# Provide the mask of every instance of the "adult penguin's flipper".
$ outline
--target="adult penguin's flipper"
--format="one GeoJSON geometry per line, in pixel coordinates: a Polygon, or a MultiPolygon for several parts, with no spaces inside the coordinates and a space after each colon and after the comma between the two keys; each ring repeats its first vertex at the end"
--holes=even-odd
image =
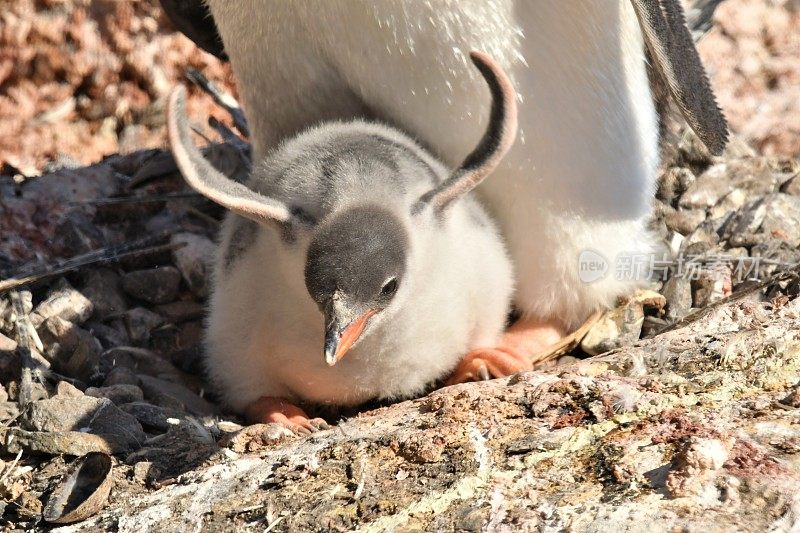
{"type": "Polygon", "coordinates": [[[227,60],[222,41],[212,16],[206,4],[201,0],[160,0],[162,7],[173,25],[201,48],[221,59],[227,60]]]}
{"type": "Polygon", "coordinates": [[[728,139],[728,128],[726,120],[718,106],[706,74],[696,49],[679,0],[631,0],[642,30],[643,36],[657,71],[666,83],[672,96],[685,119],[710,151],[717,155],[723,151],[728,139]]]}

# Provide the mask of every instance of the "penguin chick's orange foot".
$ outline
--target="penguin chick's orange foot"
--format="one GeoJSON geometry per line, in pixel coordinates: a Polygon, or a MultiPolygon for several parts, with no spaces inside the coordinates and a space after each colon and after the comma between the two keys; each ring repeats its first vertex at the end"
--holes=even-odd
{"type": "Polygon", "coordinates": [[[317,431],[331,428],[326,421],[320,418],[310,419],[302,409],[280,398],[264,396],[247,406],[244,415],[249,424],[264,423],[277,423],[287,428],[297,434],[310,434],[317,431]]]}
{"type": "Polygon", "coordinates": [[[446,385],[503,377],[531,369],[536,364],[545,361],[537,356],[566,337],[566,330],[555,321],[543,322],[530,319],[521,319],[506,331],[497,347],[473,350],[463,358],[446,385]]]}

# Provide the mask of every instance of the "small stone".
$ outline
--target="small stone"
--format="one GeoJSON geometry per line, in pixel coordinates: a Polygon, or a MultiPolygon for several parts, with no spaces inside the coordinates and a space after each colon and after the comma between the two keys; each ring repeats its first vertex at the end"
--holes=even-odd
{"type": "Polygon", "coordinates": [[[121,453],[129,451],[128,447],[118,441],[94,434],[75,431],[51,432],[39,432],[27,431],[17,428],[10,428],[6,437],[6,451],[10,453],[17,453],[21,451],[33,452],[54,455],[61,455],[82,456],[91,452],[101,452],[109,454],[121,453]]]}
{"type": "Polygon", "coordinates": [[[1,383],[0,385],[0,403],[8,401],[8,394],[5,388],[1,383]]]}
{"type": "Polygon", "coordinates": [[[697,229],[700,224],[706,220],[706,213],[702,210],[676,210],[668,213],[665,217],[666,226],[670,229],[682,235],[688,235],[697,229]]]}
{"type": "Polygon", "coordinates": [[[17,346],[17,342],[14,340],[0,333],[0,352],[12,352],[16,350],[17,346]]]}
{"type": "Polygon", "coordinates": [[[693,297],[693,303],[694,307],[701,308],[718,301],[730,295],[732,291],[732,273],[729,265],[719,264],[701,271],[697,279],[692,281],[693,297]]]}
{"type": "Polygon", "coordinates": [[[706,220],[699,225],[696,230],[689,234],[682,243],[682,247],[684,254],[688,254],[687,250],[689,246],[701,243],[712,246],[717,244],[720,239],[715,226],[715,222],[710,220],[706,220]]]}
{"type": "MultiPolygon", "coordinates": [[[[173,381],[180,381],[184,375],[171,363],[152,351],[143,348],[129,347],[118,347],[106,351],[103,355],[104,364],[107,364],[109,369],[116,367],[125,367],[134,371],[138,374],[145,374],[173,381]]],[[[137,380],[134,384],[139,384],[137,376],[137,380]]]]}
{"type": "Polygon", "coordinates": [[[767,158],[747,158],[745,159],[735,159],[712,165],[705,170],[680,198],[679,205],[684,208],[695,209],[704,209],[714,207],[736,188],[740,189],[750,198],[762,196],[773,192],[778,184],[778,177],[770,167],[767,158]]]}
{"type": "Polygon", "coordinates": [[[714,219],[720,218],[731,212],[739,209],[744,206],[748,199],[748,195],[744,190],[737,188],[729,193],[712,208],[709,210],[709,218],[714,219]]]}
{"type": "Polygon", "coordinates": [[[581,342],[581,349],[591,355],[598,355],[623,345],[634,343],[640,338],[644,316],[644,306],[658,308],[666,304],[664,297],[651,291],[637,291],[634,296],[628,302],[614,309],[607,311],[590,329],[581,342]]]}
{"type": "Polygon", "coordinates": [[[774,238],[784,241],[791,247],[795,248],[800,246],[800,197],[779,193],[771,196],[767,201],[766,214],[761,225],[761,231],[774,238]]]}
{"type": "Polygon", "coordinates": [[[791,407],[800,408],[800,386],[796,386],[786,397],[780,400],[780,403],[787,405],[791,407]]]}
{"type": "Polygon", "coordinates": [[[740,209],[728,220],[724,222],[720,229],[720,234],[723,239],[730,240],[743,235],[750,235],[757,232],[765,219],[767,211],[767,204],[762,197],[745,205],[740,209]]]}
{"type": "Polygon", "coordinates": [[[210,273],[216,248],[213,242],[205,236],[184,232],[173,236],[171,240],[172,244],[185,244],[173,251],[173,259],[187,284],[194,294],[202,298],[208,297],[210,290],[210,273]]]}
{"type": "Polygon", "coordinates": [[[37,327],[48,318],[55,317],[77,324],[81,324],[89,318],[94,310],[92,302],[62,279],[54,288],[43,302],[36,306],[31,317],[33,324],[37,327]]]}
{"type": "Polygon", "coordinates": [[[203,317],[205,313],[204,306],[197,302],[193,301],[184,301],[181,300],[157,306],[155,311],[164,318],[166,322],[177,325],[189,321],[197,320],[203,317]]]}
{"type": "Polygon", "coordinates": [[[2,401],[0,404],[0,422],[3,422],[14,419],[19,415],[19,407],[17,402],[6,401],[2,401]]]}
{"type": "Polygon", "coordinates": [[[694,437],[690,437],[673,459],[666,481],[666,489],[673,498],[699,495],[707,484],[713,481],[719,471],[723,466],[729,455],[729,447],[719,439],[694,437]]]}
{"type": "Polygon", "coordinates": [[[107,268],[98,268],[88,271],[85,276],[81,291],[93,304],[94,308],[93,318],[103,321],[113,316],[117,316],[123,313],[129,308],[122,289],[121,278],[114,270],[107,268]]]}
{"type": "Polygon", "coordinates": [[[144,402],[132,402],[120,406],[120,409],[136,418],[145,429],[160,432],[165,432],[173,425],[168,421],[171,419],[180,419],[186,415],[178,410],[164,408],[159,406],[144,402]]]}
{"type": "Polygon", "coordinates": [[[82,381],[89,381],[98,370],[102,345],[89,332],[58,316],[54,316],[47,319],[38,329],[41,338],[46,347],[46,358],[55,366],[56,370],[69,377],[73,377],[82,381]]]}
{"type": "Polygon", "coordinates": [[[158,471],[152,462],[146,461],[141,461],[134,464],[133,475],[135,481],[144,484],[148,484],[158,478],[158,471]]]}
{"type": "Polygon", "coordinates": [[[691,283],[689,279],[683,276],[674,276],[665,282],[662,293],[667,299],[666,316],[668,319],[673,321],[681,319],[691,311],[692,299],[691,283]]]}
{"type": "Polygon", "coordinates": [[[110,400],[116,405],[120,405],[132,402],[143,400],[144,396],[142,391],[138,386],[130,384],[119,384],[103,387],[88,387],[84,393],[88,396],[99,398],[106,398],[110,400]]]}
{"type": "MultiPolygon", "coordinates": [[[[195,334],[196,326],[192,327],[190,322],[188,330],[186,324],[179,326],[172,324],[166,324],[152,331],[150,346],[155,352],[170,355],[181,350],[191,347],[199,342],[199,337],[195,334]]],[[[202,332],[202,325],[200,329],[202,332]]]]}
{"type": "Polygon", "coordinates": [[[289,437],[295,436],[290,430],[278,424],[253,424],[242,429],[232,434],[225,435],[219,442],[219,446],[227,448],[237,453],[255,452],[271,446],[289,437]]]}
{"type": "Polygon", "coordinates": [[[130,272],[124,275],[122,279],[123,290],[132,297],[155,304],[164,304],[173,301],[177,296],[181,278],[181,274],[176,268],[169,266],[130,272]]]}
{"type": "Polygon", "coordinates": [[[58,229],[52,242],[52,249],[54,254],[62,256],[72,256],[96,250],[106,244],[106,240],[102,231],[82,212],[73,210],[66,213],[58,222],[58,229]]]}
{"type": "Polygon", "coordinates": [[[120,321],[115,321],[111,324],[116,324],[120,327],[115,327],[112,325],[108,325],[97,322],[90,322],[85,325],[86,329],[94,336],[98,339],[105,349],[126,345],[131,343],[127,333],[124,329],[124,324],[120,321]]]}
{"type": "Polygon", "coordinates": [[[73,385],[66,381],[59,381],[56,387],[55,392],[56,396],[63,397],[78,398],[84,396],[84,393],[79,389],[73,385]]]}
{"type": "Polygon", "coordinates": [[[56,398],[32,402],[24,410],[21,422],[26,429],[45,432],[82,431],[87,430],[94,434],[115,442],[127,449],[136,449],[144,442],[146,436],[139,422],[132,416],[119,409],[109,399],[84,396],[79,398],[56,398]]]}
{"type": "Polygon", "coordinates": [[[686,191],[687,188],[696,180],[696,176],[688,169],[684,167],[670,167],[664,174],[658,185],[656,197],[668,204],[674,204],[677,198],[686,191]]]}
{"type": "Polygon", "coordinates": [[[125,313],[124,317],[126,325],[131,341],[136,344],[145,344],[150,338],[150,331],[163,323],[162,317],[142,307],[137,307],[125,313]]]}
{"type": "Polygon", "coordinates": [[[140,375],[141,387],[147,399],[157,405],[170,408],[187,411],[192,414],[202,416],[213,414],[217,411],[214,405],[205,400],[186,387],[182,385],[146,375],[140,375]]]}
{"type": "Polygon", "coordinates": [[[135,372],[129,368],[124,366],[114,366],[107,374],[103,384],[106,387],[125,384],[130,385],[135,385],[138,389],[139,379],[135,372]]]}

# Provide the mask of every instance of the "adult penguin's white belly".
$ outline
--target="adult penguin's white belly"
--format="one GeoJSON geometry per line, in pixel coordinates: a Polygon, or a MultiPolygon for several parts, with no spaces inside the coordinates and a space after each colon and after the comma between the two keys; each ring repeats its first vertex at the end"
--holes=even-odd
{"type": "Polygon", "coordinates": [[[516,304],[531,320],[552,321],[567,329],[579,325],[593,310],[613,303],[615,297],[631,289],[634,282],[615,276],[614,262],[619,254],[639,257],[651,251],[653,240],[645,229],[658,161],[658,121],[650,93],[641,32],[629,0],[526,0],[396,1],[358,2],[347,0],[319,2],[247,0],[209,0],[209,4],[231,60],[254,137],[255,158],[260,158],[280,139],[321,120],[369,113],[404,129],[424,143],[451,165],[457,165],[480,137],[489,109],[489,93],[469,64],[468,51],[478,48],[498,60],[511,74],[521,98],[519,139],[498,170],[480,186],[480,193],[501,227],[515,265],[517,279],[516,304]],[[608,272],[591,282],[579,273],[580,260],[606,261],[608,272]]]}

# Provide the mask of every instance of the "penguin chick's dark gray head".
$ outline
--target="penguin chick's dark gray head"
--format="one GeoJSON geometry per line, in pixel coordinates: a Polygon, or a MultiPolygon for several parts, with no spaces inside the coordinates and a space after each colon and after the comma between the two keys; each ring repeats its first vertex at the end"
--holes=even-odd
{"type": "Polygon", "coordinates": [[[363,333],[372,317],[390,305],[403,280],[406,264],[408,237],[404,226],[394,213],[377,205],[364,205],[350,208],[335,214],[318,229],[312,239],[308,252],[305,269],[305,280],[308,291],[325,315],[325,359],[331,366],[341,359],[363,333]]]}

